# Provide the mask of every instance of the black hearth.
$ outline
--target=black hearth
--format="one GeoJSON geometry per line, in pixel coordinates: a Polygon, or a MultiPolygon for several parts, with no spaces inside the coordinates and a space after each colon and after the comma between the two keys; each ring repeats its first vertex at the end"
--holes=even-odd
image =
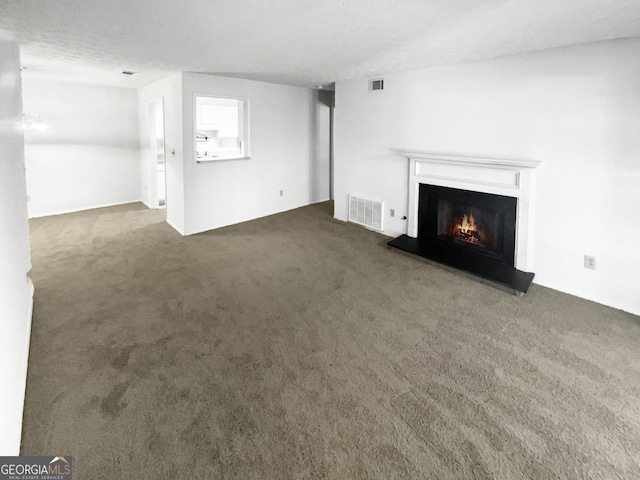
{"type": "Polygon", "coordinates": [[[403,235],[391,241],[389,245],[465,271],[523,293],[527,291],[535,274],[514,269],[515,260],[517,198],[424,184],[420,184],[418,210],[418,238],[413,238],[403,235]]]}

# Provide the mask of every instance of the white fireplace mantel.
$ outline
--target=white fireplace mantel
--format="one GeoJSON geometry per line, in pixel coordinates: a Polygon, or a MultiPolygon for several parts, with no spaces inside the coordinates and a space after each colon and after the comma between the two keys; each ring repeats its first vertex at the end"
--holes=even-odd
{"type": "Polygon", "coordinates": [[[418,214],[419,184],[426,184],[507,196],[517,198],[515,267],[521,270],[528,270],[530,262],[530,247],[533,183],[533,170],[542,162],[534,161],[464,157],[420,153],[404,152],[400,154],[409,159],[409,195],[407,235],[414,238],[418,237],[418,214]]]}

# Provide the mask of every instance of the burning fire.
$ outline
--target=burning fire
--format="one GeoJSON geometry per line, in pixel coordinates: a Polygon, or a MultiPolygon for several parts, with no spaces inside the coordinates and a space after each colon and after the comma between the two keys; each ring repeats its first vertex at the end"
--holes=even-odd
{"type": "Polygon", "coordinates": [[[456,226],[455,237],[460,239],[468,243],[477,244],[482,244],[479,232],[473,214],[470,213],[469,215],[463,215],[462,221],[456,226]]]}
{"type": "Polygon", "coordinates": [[[464,215],[461,223],[459,228],[462,233],[470,233],[471,231],[475,231],[477,230],[475,222],[475,220],[472,214],[468,215],[470,216],[464,215]]]}

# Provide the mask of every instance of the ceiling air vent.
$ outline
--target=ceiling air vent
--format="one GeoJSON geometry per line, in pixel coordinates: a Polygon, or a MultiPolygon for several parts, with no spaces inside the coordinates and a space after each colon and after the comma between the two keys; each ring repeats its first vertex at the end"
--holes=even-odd
{"type": "Polygon", "coordinates": [[[374,91],[383,90],[384,88],[384,80],[382,79],[376,79],[374,80],[370,80],[369,83],[369,91],[374,91]]]}

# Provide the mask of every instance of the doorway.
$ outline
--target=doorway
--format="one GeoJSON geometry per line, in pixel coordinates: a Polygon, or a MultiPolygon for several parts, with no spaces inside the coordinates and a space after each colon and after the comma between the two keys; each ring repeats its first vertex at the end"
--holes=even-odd
{"type": "Polygon", "coordinates": [[[333,200],[333,140],[334,136],[333,127],[333,115],[335,100],[335,91],[326,89],[318,91],[317,96],[315,123],[314,127],[315,131],[315,163],[312,172],[312,198],[316,201],[320,201],[333,200]]]}
{"type": "Polygon", "coordinates": [[[166,208],[167,201],[166,188],[166,166],[165,143],[164,111],[162,99],[149,103],[149,113],[150,169],[150,183],[151,187],[150,191],[151,203],[157,208],[166,208]]]}

